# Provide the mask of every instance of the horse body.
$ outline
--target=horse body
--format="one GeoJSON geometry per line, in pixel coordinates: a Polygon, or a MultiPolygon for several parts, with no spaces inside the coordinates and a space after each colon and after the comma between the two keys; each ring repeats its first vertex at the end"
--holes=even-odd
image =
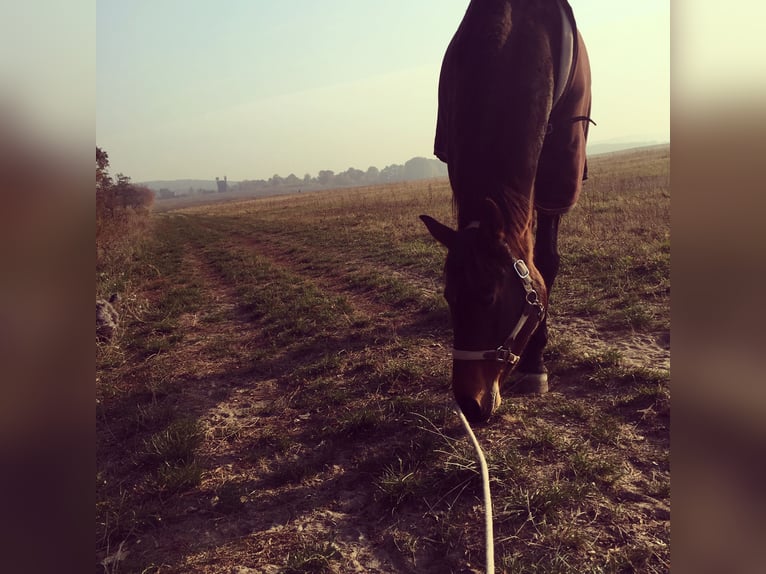
{"type": "Polygon", "coordinates": [[[452,386],[457,402],[471,422],[486,421],[500,402],[499,385],[514,367],[531,376],[539,391],[547,391],[547,376],[541,355],[547,341],[547,325],[542,313],[531,321],[530,291],[534,293],[535,305],[545,308],[559,265],[557,242],[559,217],[575,204],[585,172],[585,144],[590,103],[590,73],[586,52],[568,5],[562,0],[472,0],[445,54],[440,79],[435,154],[447,164],[459,229],[453,230],[427,216],[421,216],[432,235],[449,249],[445,267],[445,296],[450,306],[454,335],[452,386]],[[520,360],[507,360],[484,351],[505,348],[520,360]],[[528,270],[528,278],[522,277],[518,261],[528,270]],[[518,338],[508,337],[519,329],[518,338]]]}

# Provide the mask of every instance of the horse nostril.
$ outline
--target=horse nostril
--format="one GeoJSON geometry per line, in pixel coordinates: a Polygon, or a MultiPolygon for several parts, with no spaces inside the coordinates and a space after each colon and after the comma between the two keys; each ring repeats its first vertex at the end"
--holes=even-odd
{"type": "Polygon", "coordinates": [[[474,423],[484,422],[489,418],[482,411],[480,404],[475,399],[467,397],[462,397],[460,398],[456,398],[458,405],[468,421],[474,423]]]}

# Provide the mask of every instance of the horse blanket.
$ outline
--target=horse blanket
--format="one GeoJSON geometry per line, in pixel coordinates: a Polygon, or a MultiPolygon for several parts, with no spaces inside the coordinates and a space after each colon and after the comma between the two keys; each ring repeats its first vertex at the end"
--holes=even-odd
{"type": "MultiPolygon", "coordinates": [[[[565,214],[576,204],[582,188],[582,181],[587,180],[586,146],[591,107],[591,79],[589,61],[583,40],[577,28],[572,9],[565,0],[559,0],[561,16],[560,36],[556,39],[561,46],[554,65],[554,97],[546,133],[538,163],[535,181],[535,208],[539,211],[551,214],[565,214]]],[[[449,131],[444,108],[450,104],[440,93],[434,150],[435,155],[443,162],[449,163],[446,143],[449,131]]],[[[444,61],[449,57],[449,49],[444,61]]]]}

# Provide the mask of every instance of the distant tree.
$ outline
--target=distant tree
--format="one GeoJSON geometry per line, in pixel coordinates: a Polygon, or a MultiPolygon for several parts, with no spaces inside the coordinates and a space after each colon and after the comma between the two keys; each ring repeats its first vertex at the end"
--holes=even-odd
{"type": "Polygon", "coordinates": [[[338,187],[351,185],[352,183],[351,179],[348,172],[342,172],[335,175],[332,181],[333,185],[338,187]]]}
{"type": "Polygon", "coordinates": [[[284,182],[284,178],[283,178],[277,174],[275,174],[270,178],[269,183],[273,186],[281,186],[284,182]]]}
{"type": "Polygon", "coordinates": [[[433,164],[437,160],[432,160],[422,157],[413,157],[404,164],[403,173],[405,179],[410,180],[414,180],[425,179],[437,176],[437,172],[433,164]]]}
{"type": "Polygon", "coordinates": [[[304,184],[310,184],[312,181],[312,176],[308,173],[307,172],[304,176],[303,181],[304,184]]]}
{"type": "Polygon", "coordinates": [[[355,168],[351,167],[344,173],[347,179],[350,184],[361,184],[364,180],[365,172],[355,168]]]}
{"type": "Polygon", "coordinates": [[[294,173],[290,173],[285,179],[285,184],[290,185],[300,185],[301,181],[294,173]]]}
{"type": "Polygon", "coordinates": [[[112,185],[112,180],[108,172],[109,164],[109,160],[107,152],[96,146],[96,210],[97,218],[104,217],[110,197],[110,192],[112,185]]]}
{"type": "Polygon", "coordinates": [[[321,170],[318,174],[317,179],[320,184],[324,185],[328,185],[332,183],[335,175],[332,170],[321,170]]]}
{"type": "Polygon", "coordinates": [[[366,172],[365,179],[367,183],[377,183],[379,179],[380,175],[380,170],[374,166],[370,166],[366,172]]]}
{"type": "Polygon", "coordinates": [[[132,186],[130,182],[130,177],[124,175],[124,174],[118,173],[112,186],[112,190],[108,204],[112,218],[115,214],[115,210],[127,208],[131,193],[132,186]]]}
{"type": "Polygon", "coordinates": [[[122,174],[117,174],[116,178],[112,178],[109,173],[109,158],[107,152],[96,146],[96,212],[97,220],[108,218],[114,219],[119,216],[127,209],[135,211],[147,211],[154,201],[154,194],[149,188],[132,184],[129,177],[122,174]]]}
{"type": "Polygon", "coordinates": [[[380,173],[380,178],[381,182],[389,182],[400,181],[404,179],[404,170],[402,165],[393,164],[385,167],[380,173]]]}
{"type": "Polygon", "coordinates": [[[96,146],[96,190],[104,190],[110,187],[112,182],[108,172],[109,164],[109,160],[107,152],[96,146]]]}
{"type": "Polygon", "coordinates": [[[116,209],[131,209],[137,212],[145,212],[153,204],[154,198],[154,194],[152,190],[145,186],[138,185],[131,183],[130,177],[121,174],[117,174],[117,179],[112,188],[112,198],[111,207],[113,212],[116,209]]]}
{"type": "Polygon", "coordinates": [[[153,191],[146,186],[133,184],[129,199],[128,206],[137,211],[148,211],[154,203],[155,195],[153,191]]]}

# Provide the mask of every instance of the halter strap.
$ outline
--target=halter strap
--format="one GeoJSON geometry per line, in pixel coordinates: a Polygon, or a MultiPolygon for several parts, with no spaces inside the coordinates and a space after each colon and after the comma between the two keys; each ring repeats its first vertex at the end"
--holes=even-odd
{"type": "MultiPolygon", "coordinates": [[[[495,349],[472,351],[452,348],[452,357],[456,360],[486,360],[502,362],[514,366],[519,362],[521,350],[532,333],[542,321],[545,310],[531,281],[529,269],[522,259],[512,258],[514,270],[522,282],[525,293],[525,307],[518,321],[510,334],[500,346],[495,349]],[[519,336],[524,333],[524,337],[519,336]]],[[[472,220],[465,229],[478,228],[480,223],[472,220]]]]}

